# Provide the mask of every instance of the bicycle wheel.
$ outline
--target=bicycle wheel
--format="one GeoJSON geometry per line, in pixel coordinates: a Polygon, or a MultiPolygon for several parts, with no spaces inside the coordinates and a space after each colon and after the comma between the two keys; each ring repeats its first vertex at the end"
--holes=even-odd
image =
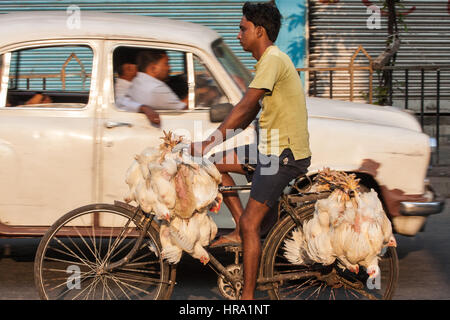
{"type": "Polygon", "coordinates": [[[41,299],[86,299],[90,300],[117,299],[164,299],[169,298],[173,288],[175,273],[175,268],[165,263],[161,257],[161,247],[158,234],[153,221],[141,245],[130,261],[122,267],[105,272],[105,265],[118,261],[128,253],[136,242],[142,227],[141,223],[143,216],[121,207],[108,204],[92,204],[74,210],[61,217],[49,229],[42,239],[37,250],[34,266],[35,283],[41,299]]]}
{"type": "MultiPolygon", "coordinates": [[[[347,270],[343,271],[336,263],[328,266],[319,264],[305,265],[295,265],[289,262],[284,256],[284,243],[298,226],[290,216],[286,215],[271,233],[265,243],[261,259],[261,272],[264,279],[276,278],[272,288],[268,290],[269,298],[286,300],[295,299],[315,299],[319,300],[332,299],[340,300],[367,299],[391,299],[395,290],[398,278],[398,259],[395,248],[387,247],[379,262],[380,276],[375,279],[369,279],[363,267],[357,275],[347,270]]],[[[306,221],[312,218],[314,211],[314,202],[297,209],[301,226],[306,221]]]]}

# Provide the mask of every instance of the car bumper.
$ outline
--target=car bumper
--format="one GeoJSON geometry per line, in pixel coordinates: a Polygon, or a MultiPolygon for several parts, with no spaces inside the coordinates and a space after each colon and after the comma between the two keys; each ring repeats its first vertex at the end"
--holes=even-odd
{"type": "Polygon", "coordinates": [[[445,203],[445,199],[437,195],[431,186],[427,181],[426,184],[426,196],[430,201],[418,202],[410,202],[404,201],[400,203],[400,213],[405,216],[427,216],[440,213],[444,210],[445,203]]]}
{"type": "Polygon", "coordinates": [[[392,221],[394,229],[397,234],[408,236],[414,236],[420,231],[424,231],[425,224],[428,216],[442,212],[444,208],[445,200],[437,195],[427,180],[425,184],[426,187],[424,197],[426,201],[419,202],[405,201],[400,202],[400,209],[399,211],[401,215],[393,217],[392,221]]]}
{"type": "Polygon", "coordinates": [[[425,202],[401,202],[401,206],[400,211],[402,215],[409,216],[427,216],[439,213],[443,211],[445,203],[444,200],[435,200],[437,201],[425,202]]]}

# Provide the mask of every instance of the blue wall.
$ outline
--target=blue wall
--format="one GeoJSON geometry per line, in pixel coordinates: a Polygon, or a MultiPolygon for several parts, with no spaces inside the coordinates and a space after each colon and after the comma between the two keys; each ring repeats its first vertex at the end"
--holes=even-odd
{"type": "Polygon", "coordinates": [[[281,50],[289,55],[297,68],[301,68],[306,66],[307,50],[306,30],[307,12],[307,0],[275,0],[276,4],[283,16],[282,25],[276,44],[281,50]]]}

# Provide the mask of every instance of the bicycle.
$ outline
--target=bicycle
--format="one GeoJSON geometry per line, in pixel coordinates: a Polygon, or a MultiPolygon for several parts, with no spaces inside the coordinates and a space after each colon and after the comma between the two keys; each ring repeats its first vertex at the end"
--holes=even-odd
{"type": "MultiPolygon", "coordinates": [[[[152,215],[123,202],[116,201],[112,204],[93,204],[74,209],[63,216],[52,225],[42,239],[37,250],[34,267],[35,283],[41,299],[169,299],[174,289],[177,265],[171,265],[162,259],[159,237],[159,224],[152,215]]],[[[380,261],[380,278],[373,283],[363,269],[357,274],[338,268],[337,262],[327,266],[318,264],[306,265],[293,265],[283,255],[283,245],[294,229],[300,227],[313,216],[315,201],[329,196],[330,192],[302,192],[297,187],[297,192],[281,195],[278,207],[278,220],[263,241],[261,259],[257,282],[257,290],[266,291],[270,299],[392,299],[398,279],[398,259],[395,248],[387,247],[380,261]]],[[[218,275],[218,283],[219,291],[224,298],[238,300],[243,283],[242,266],[239,262],[241,251],[240,246],[229,246],[224,249],[234,254],[234,264],[225,266],[209,252],[210,260],[208,264],[218,275]]],[[[231,190],[249,190],[250,185],[219,188],[222,193],[231,190]]]]}

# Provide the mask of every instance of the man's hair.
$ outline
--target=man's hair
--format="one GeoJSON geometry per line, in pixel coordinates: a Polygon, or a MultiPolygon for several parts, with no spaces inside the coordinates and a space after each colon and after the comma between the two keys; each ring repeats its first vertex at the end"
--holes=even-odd
{"type": "Polygon", "coordinates": [[[266,31],[269,38],[272,42],[276,42],[281,25],[281,15],[277,7],[273,2],[259,3],[254,3],[246,2],[242,8],[243,14],[247,20],[251,22],[256,26],[262,26],[266,31]]]}
{"type": "Polygon", "coordinates": [[[134,64],[134,62],[125,62],[121,64],[120,64],[118,68],[117,67],[117,72],[119,76],[122,76],[124,73],[124,68],[125,64],[134,64]]]}
{"type": "Polygon", "coordinates": [[[162,59],[168,53],[164,50],[156,49],[151,49],[143,51],[142,51],[138,53],[136,61],[137,65],[138,71],[143,72],[144,72],[148,65],[155,63],[162,59]]]}
{"type": "Polygon", "coordinates": [[[117,72],[119,76],[123,74],[123,65],[126,64],[136,64],[136,58],[137,54],[143,49],[131,47],[119,47],[114,51],[113,56],[114,68],[115,72],[117,72]]]}

